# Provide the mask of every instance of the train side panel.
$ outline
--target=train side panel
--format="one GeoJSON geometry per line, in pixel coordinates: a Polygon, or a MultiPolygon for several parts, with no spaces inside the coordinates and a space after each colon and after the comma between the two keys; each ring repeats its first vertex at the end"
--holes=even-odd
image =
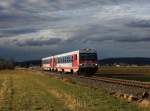
{"type": "Polygon", "coordinates": [[[97,70],[98,68],[97,53],[95,50],[89,49],[82,49],[84,50],[79,50],[66,53],[53,56],[52,56],[45,58],[42,59],[42,67],[44,70],[55,71],[68,72],[77,73],[75,72],[82,73],[89,73],[94,74],[97,70]]]}
{"type": "Polygon", "coordinates": [[[58,71],[71,72],[77,72],[79,67],[78,68],[79,62],[79,58],[78,60],[79,56],[79,51],[75,51],[67,53],[64,54],[56,55],[55,58],[57,62],[57,65],[53,68],[56,68],[54,69],[58,71]]]}

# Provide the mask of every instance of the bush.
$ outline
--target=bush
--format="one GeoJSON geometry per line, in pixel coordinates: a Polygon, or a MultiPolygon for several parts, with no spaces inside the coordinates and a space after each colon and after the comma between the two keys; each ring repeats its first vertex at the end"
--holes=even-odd
{"type": "Polygon", "coordinates": [[[14,69],[15,67],[15,63],[13,59],[6,59],[8,60],[4,59],[0,59],[0,70],[5,69],[14,69]]]}

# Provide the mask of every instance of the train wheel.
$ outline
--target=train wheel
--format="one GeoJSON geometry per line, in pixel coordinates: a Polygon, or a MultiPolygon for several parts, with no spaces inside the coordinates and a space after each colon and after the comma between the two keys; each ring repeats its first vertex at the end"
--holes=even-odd
{"type": "Polygon", "coordinates": [[[58,69],[56,69],[55,72],[58,72],[58,69]]]}
{"type": "Polygon", "coordinates": [[[62,68],[61,75],[62,80],[65,76],[64,68],[63,70],[62,68]]]}
{"type": "Polygon", "coordinates": [[[72,74],[74,74],[74,72],[72,68],[70,72],[72,74]]]}
{"type": "Polygon", "coordinates": [[[77,72],[78,75],[82,75],[81,74],[80,68],[77,72]]]}
{"type": "Polygon", "coordinates": [[[52,69],[52,72],[54,72],[54,69],[52,69]]]}
{"type": "Polygon", "coordinates": [[[64,70],[63,68],[61,72],[64,74],[64,70]]]}

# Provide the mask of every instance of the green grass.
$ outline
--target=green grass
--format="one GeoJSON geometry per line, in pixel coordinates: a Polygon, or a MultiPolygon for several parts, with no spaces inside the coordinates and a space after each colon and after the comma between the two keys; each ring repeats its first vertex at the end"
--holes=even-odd
{"type": "Polygon", "coordinates": [[[52,78],[47,75],[42,74],[39,72],[24,71],[18,70],[14,70],[16,71],[0,71],[0,84],[4,84],[2,83],[5,82],[5,89],[3,85],[1,85],[1,89],[5,91],[4,92],[3,95],[0,95],[0,111],[38,111],[36,110],[45,111],[97,111],[150,111],[147,109],[141,109],[134,103],[129,103],[125,101],[116,98],[109,95],[108,93],[101,89],[93,89],[86,87],[80,86],[75,84],[71,84],[67,82],[62,81],[55,78],[52,78]],[[1,74],[1,73],[5,73],[6,74],[1,74]]]}
{"type": "Polygon", "coordinates": [[[100,67],[97,73],[99,76],[103,76],[107,77],[118,78],[122,79],[135,80],[141,81],[150,82],[150,66],[133,67],[110,67],[106,66],[108,67],[100,67]]]}
{"type": "Polygon", "coordinates": [[[150,82],[150,76],[143,76],[137,77],[139,76],[135,77],[137,76],[131,77],[132,76],[128,76],[124,77],[112,77],[115,78],[121,79],[132,80],[141,81],[146,82],[150,82]]]}
{"type": "Polygon", "coordinates": [[[107,66],[106,67],[102,66],[104,67],[99,67],[98,73],[107,74],[146,74],[150,75],[150,66],[149,66],[145,67],[147,66],[143,67],[145,66],[133,67],[117,67],[109,66],[111,67],[107,66]]]}

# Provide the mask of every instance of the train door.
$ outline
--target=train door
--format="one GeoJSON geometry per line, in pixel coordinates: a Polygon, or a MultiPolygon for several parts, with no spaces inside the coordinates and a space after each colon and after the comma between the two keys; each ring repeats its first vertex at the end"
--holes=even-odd
{"type": "Polygon", "coordinates": [[[49,63],[50,61],[49,65],[50,67],[49,66],[50,69],[48,70],[52,71],[53,65],[53,59],[51,57],[50,59],[49,63]]]}
{"type": "Polygon", "coordinates": [[[53,69],[56,68],[57,63],[56,58],[53,57],[53,63],[52,61],[53,65],[53,67],[52,65],[53,69]]]}
{"type": "Polygon", "coordinates": [[[54,59],[54,68],[56,68],[57,63],[57,59],[55,57],[54,59]]]}
{"type": "Polygon", "coordinates": [[[77,54],[74,54],[73,57],[73,65],[74,69],[77,69],[78,67],[78,63],[77,54]]]}
{"type": "Polygon", "coordinates": [[[50,59],[50,69],[52,66],[52,59],[50,59]]]}

